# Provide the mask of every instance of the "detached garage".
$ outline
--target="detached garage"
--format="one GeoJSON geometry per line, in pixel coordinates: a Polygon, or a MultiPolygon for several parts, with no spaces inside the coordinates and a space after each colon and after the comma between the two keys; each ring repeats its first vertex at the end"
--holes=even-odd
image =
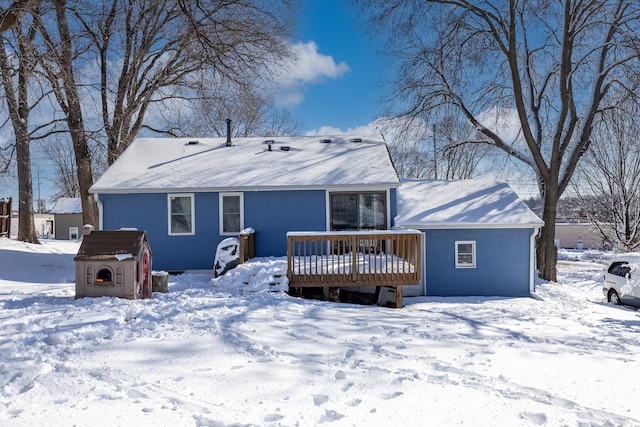
{"type": "Polygon", "coordinates": [[[543,223],[526,205],[506,183],[482,180],[428,181],[406,180],[398,190],[398,213],[394,224],[399,227],[417,229],[423,233],[425,258],[423,276],[423,294],[429,296],[506,296],[513,297],[528,296],[534,291],[536,272],[536,236],[543,223]]]}

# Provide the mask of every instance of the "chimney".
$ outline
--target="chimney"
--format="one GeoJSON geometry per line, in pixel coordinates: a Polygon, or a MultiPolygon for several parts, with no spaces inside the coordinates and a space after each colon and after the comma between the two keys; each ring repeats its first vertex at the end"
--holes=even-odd
{"type": "Polygon", "coordinates": [[[226,146],[230,147],[231,145],[232,147],[231,136],[231,119],[227,118],[226,121],[227,129],[227,135],[226,146]]]}

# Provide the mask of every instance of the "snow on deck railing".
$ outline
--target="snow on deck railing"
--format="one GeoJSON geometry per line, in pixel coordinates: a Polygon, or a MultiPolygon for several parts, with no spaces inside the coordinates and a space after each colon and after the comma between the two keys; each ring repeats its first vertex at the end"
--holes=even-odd
{"type": "Polygon", "coordinates": [[[421,263],[421,235],[419,231],[409,230],[374,230],[370,231],[304,232],[291,232],[287,233],[288,249],[288,269],[289,285],[296,287],[329,286],[356,286],[365,285],[384,286],[417,285],[420,279],[421,263]]]}

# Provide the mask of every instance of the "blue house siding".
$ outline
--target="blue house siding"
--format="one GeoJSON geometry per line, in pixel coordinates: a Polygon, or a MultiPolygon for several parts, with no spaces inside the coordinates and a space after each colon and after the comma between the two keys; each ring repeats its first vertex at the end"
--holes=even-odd
{"type": "MultiPolygon", "coordinates": [[[[195,235],[168,235],[167,193],[145,194],[100,194],[99,198],[103,207],[103,218],[102,229],[107,230],[116,230],[122,228],[135,228],[146,232],[153,254],[153,268],[169,271],[212,268],[217,244],[228,236],[221,236],[219,230],[219,193],[194,193],[195,217],[195,235]]],[[[325,191],[321,190],[312,191],[272,191],[260,192],[252,191],[244,193],[244,226],[254,228],[256,232],[256,256],[286,256],[286,232],[294,230],[299,231],[325,231],[326,224],[325,191]]]]}
{"type": "Polygon", "coordinates": [[[397,190],[396,188],[392,188],[390,189],[389,190],[389,198],[390,208],[389,206],[390,214],[390,222],[389,220],[390,227],[394,227],[394,218],[396,217],[397,213],[397,190]]]}
{"type": "Polygon", "coordinates": [[[287,231],[326,231],[326,221],[325,190],[310,190],[308,191],[278,191],[246,192],[244,196],[245,227],[252,227],[256,232],[256,255],[260,257],[267,256],[286,256],[287,248],[286,235],[287,231]]]}
{"type": "Polygon", "coordinates": [[[426,234],[426,292],[428,296],[530,296],[529,284],[531,255],[530,250],[530,239],[533,229],[519,228],[509,228],[503,229],[490,228],[486,229],[436,229],[424,230],[426,234]],[[455,241],[476,241],[476,268],[455,268],[455,241]]]}
{"type": "Polygon", "coordinates": [[[212,268],[217,245],[223,238],[218,233],[218,193],[194,193],[195,215],[195,235],[168,235],[168,227],[167,194],[163,193],[146,194],[100,194],[99,198],[103,207],[103,216],[102,229],[107,230],[114,230],[132,227],[142,231],[146,231],[153,257],[153,268],[165,270],[208,269],[212,268]]]}

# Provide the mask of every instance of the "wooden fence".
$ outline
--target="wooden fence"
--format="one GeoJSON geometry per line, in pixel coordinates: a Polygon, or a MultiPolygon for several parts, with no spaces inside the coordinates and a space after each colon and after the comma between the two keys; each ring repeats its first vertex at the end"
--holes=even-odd
{"type": "Polygon", "coordinates": [[[0,199],[0,237],[10,237],[11,229],[12,200],[12,197],[7,199],[0,199]]]}

